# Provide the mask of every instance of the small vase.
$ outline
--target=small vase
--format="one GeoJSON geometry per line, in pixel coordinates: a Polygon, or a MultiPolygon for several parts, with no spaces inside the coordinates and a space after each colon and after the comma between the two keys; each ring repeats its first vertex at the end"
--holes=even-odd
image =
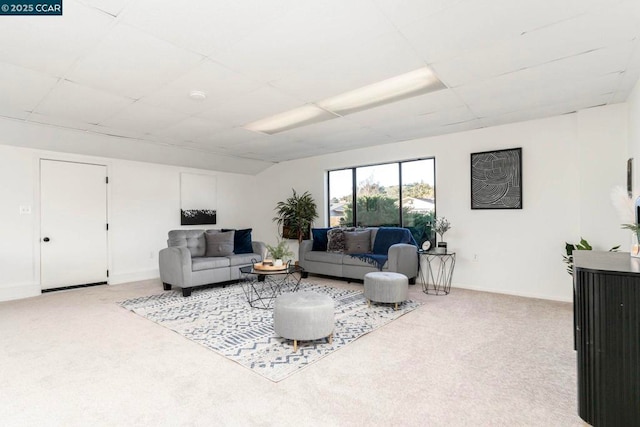
{"type": "Polygon", "coordinates": [[[283,260],[281,259],[278,259],[274,260],[273,264],[275,267],[279,267],[283,265],[283,260]]]}
{"type": "Polygon", "coordinates": [[[630,252],[631,257],[635,257],[640,258],[640,246],[638,234],[634,232],[634,233],[630,234],[632,235],[631,239],[630,252]]]}

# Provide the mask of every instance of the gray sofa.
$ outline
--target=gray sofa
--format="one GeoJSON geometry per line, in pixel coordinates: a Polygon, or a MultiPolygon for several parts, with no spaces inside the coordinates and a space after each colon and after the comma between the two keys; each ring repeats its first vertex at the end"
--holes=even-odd
{"type": "Polygon", "coordinates": [[[204,285],[239,280],[241,267],[251,265],[253,261],[261,261],[266,252],[265,243],[251,241],[252,253],[232,254],[225,256],[206,256],[207,244],[205,237],[205,230],[173,230],[169,232],[168,247],[159,252],[159,266],[161,279],[165,290],[170,290],[174,286],[181,288],[183,296],[190,296],[193,287],[204,285]]]}
{"type": "MultiPolygon", "coordinates": [[[[356,257],[351,256],[350,254],[313,250],[313,240],[303,240],[299,247],[299,264],[305,271],[305,277],[308,273],[351,279],[363,280],[366,273],[377,271],[384,271],[402,273],[409,279],[410,283],[414,283],[418,273],[418,262],[417,247],[411,244],[400,243],[390,246],[387,254],[388,259],[381,270],[376,266],[356,257]]],[[[371,231],[371,238],[370,247],[373,248],[378,227],[369,227],[371,231]]]]}

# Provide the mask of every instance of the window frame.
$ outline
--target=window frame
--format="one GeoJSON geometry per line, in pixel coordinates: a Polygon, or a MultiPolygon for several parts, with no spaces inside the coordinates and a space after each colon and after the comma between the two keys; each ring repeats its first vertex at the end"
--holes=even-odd
{"type": "Polygon", "coordinates": [[[433,180],[434,208],[433,213],[435,219],[437,210],[436,160],[435,156],[424,157],[390,162],[384,162],[332,169],[327,171],[327,196],[326,200],[327,204],[326,208],[328,222],[327,226],[331,228],[331,172],[351,170],[352,184],[352,193],[351,202],[353,209],[353,224],[345,226],[356,227],[358,223],[357,200],[357,169],[361,168],[393,164],[398,164],[398,185],[399,201],[398,215],[400,227],[405,227],[402,213],[403,205],[403,191],[402,168],[403,164],[419,161],[429,160],[433,160],[433,180]]]}

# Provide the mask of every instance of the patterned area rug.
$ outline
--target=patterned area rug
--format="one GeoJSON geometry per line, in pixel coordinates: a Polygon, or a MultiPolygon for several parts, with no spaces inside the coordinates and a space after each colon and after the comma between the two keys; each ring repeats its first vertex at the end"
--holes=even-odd
{"type": "Polygon", "coordinates": [[[251,308],[240,285],[194,290],[190,297],[184,298],[179,290],[128,300],[118,303],[123,307],[176,332],[238,363],[275,382],[280,381],[374,330],[419,307],[421,303],[409,300],[399,305],[396,312],[391,304],[373,304],[368,308],[363,292],[302,283],[299,291],[312,291],[328,295],[334,299],[336,323],[332,345],[325,340],[305,341],[299,345],[298,352],[294,353],[292,342],[276,336],[273,329],[272,310],[251,308]]]}

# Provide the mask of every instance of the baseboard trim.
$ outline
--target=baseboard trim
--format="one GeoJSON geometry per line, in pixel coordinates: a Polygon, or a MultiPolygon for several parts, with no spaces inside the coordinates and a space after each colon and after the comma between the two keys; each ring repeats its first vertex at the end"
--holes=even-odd
{"type": "Polygon", "coordinates": [[[32,297],[41,295],[40,283],[27,282],[29,283],[23,283],[7,285],[0,285],[0,301],[7,301],[20,299],[32,297]]]}
{"type": "Polygon", "coordinates": [[[146,270],[130,272],[120,273],[114,273],[110,274],[109,281],[109,285],[114,285],[145,280],[155,279],[160,277],[159,269],[152,269],[150,270],[146,270]]]}
{"type": "Polygon", "coordinates": [[[485,292],[502,294],[522,297],[539,299],[555,301],[564,302],[573,302],[572,298],[563,298],[555,296],[537,294],[535,293],[506,291],[504,290],[489,288],[460,284],[452,284],[452,288],[458,288],[471,290],[485,292]]]}

